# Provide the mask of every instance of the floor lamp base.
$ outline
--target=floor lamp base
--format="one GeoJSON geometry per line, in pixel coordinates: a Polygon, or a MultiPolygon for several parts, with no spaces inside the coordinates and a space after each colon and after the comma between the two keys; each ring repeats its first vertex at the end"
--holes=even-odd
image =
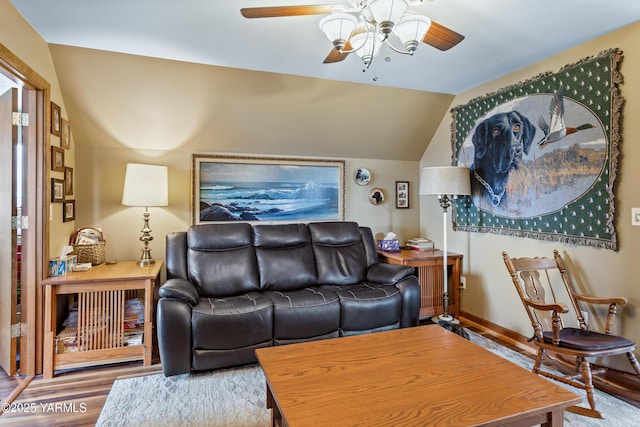
{"type": "Polygon", "coordinates": [[[439,326],[452,332],[468,340],[471,340],[469,335],[460,324],[460,321],[447,314],[442,314],[440,315],[431,317],[431,321],[439,326]]]}
{"type": "Polygon", "coordinates": [[[441,315],[433,316],[431,319],[432,322],[437,324],[442,323],[440,322],[445,323],[460,324],[459,320],[455,319],[454,317],[449,314],[439,314],[441,315]]]}

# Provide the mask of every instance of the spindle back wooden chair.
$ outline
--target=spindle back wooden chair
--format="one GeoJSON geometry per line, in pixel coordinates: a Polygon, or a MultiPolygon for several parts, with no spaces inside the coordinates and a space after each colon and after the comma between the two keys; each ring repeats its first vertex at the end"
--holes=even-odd
{"type": "Polygon", "coordinates": [[[618,306],[623,306],[629,302],[625,297],[600,298],[590,297],[574,292],[563,261],[557,250],[553,250],[554,258],[538,257],[511,258],[506,252],[502,253],[505,264],[532,324],[533,330],[532,340],[537,347],[537,355],[532,371],[537,374],[560,381],[585,390],[589,408],[574,407],[567,410],[600,419],[601,415],[596,409],[593,381],[592,376],[603,373],[603,368],[593,369],[587,358],[625,354],[636,374],[640,377],[640,366],[634,354],[636,344],[630,340],[612,334],[618,306]],[[579,303],[598,304],[609,305],[604,334],[589,330],[579,303]],[[549,357],[548,351],[575,358],[575,373],[563,375],[546,368],[543,363],[544,359],[549,357]],[[577,317],[577,327],[565,326],[561,316],[570,312],[569,303],[577,317]],[[558,273],[566,293],[559,295],[553,286],[552,280],[557,279],[558,273]]]}

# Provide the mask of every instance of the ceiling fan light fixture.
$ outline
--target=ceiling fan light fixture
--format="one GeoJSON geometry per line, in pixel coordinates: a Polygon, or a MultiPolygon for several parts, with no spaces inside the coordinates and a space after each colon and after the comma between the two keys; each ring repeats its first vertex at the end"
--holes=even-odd
{"type": "Polygon", "coordinates": [[[395,24],[404,16],[408,9],[408,4],[406,0],[369,0],[367,3],[367,7],[381,31],[386,37],[392,31],[395,24]]]}
{"type": "Polygon", "coordinates": [[[413,53],[417,48],[419,44],[424,38],[431,25],[431,20],[424,16],[417,14],[408,14],[395,25],[393,31],[403,44],[409,53],[413,53]]]}
{"type": "Polygon", "coordinates": [[[320,21],[319,26],[321,30],[337,50],[341,51],[345,46],[357,24],[357,19],[352,15],[345,13],[339,13],[337,14],[332,14],[327,16],[320,21]]]}
{"type": "Polygon", "coordinates": [[[351,37],[350,42],[356,53],[362,60],[367,68],[371,62],[378,54],[383,43],[378,38],[377,34],[372,30],[363,32],[360,32],[351,37]]]}

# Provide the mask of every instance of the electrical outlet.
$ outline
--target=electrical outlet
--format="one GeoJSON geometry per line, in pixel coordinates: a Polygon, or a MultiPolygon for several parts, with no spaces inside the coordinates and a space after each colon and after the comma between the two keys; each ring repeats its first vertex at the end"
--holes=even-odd
{"type": "Polygon", "coordinates": [[[462,276],[460,276],[460,288],[462,289],[466,289],[466,277],[462,276]]]}
{"type": "Polygon", "coordinates": [[[631,217],[632,221],[631,220],[632,226],[640,226],[640,208],[632,208],[632,213],[631,217]]]}

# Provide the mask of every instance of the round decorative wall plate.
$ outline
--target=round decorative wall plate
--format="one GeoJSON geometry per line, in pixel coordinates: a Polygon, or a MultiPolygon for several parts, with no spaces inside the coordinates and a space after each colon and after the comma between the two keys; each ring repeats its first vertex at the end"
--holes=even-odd
{"type": "Polygon", "coordinates": [[[369,200],[372,204],[376,205],[381,204],[384,202],[385,198],[384,192],[382,189],[378,188],[374,188],[370,193],[369,198],[369,200]]]}
{"type": "Polygon", "coordinates": [[[353,178],[355,182],[359,185],[366,185],[370,182],[371,178],[371,174],[368,169],[364,168],[357,168],[354,172],[353,178]]]}

